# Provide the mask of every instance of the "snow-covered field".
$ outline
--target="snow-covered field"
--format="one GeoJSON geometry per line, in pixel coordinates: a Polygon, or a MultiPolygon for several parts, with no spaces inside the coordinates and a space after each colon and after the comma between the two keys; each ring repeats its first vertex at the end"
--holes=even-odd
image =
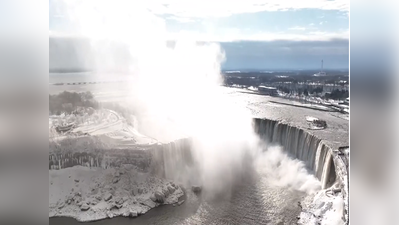
{"type": "Polygon", "coordinates": [[[102,136],[106,140],[115,145],[121,146],[139,144],[153,144],[157,142],[155,139],[146,136],[137,131],[136,127],[133,126],[132,122],[128,121],[117,113],[111,110],[105,109],[101,109],[99,110],[92,110],[92,112],[83,112],[79,115],[69,114],[71,115],[51,116],[49,119],[50,138],[66,136],[73,134],[87,134],[91,136],[102,136]],[[68,124],[74,124],[74,128],[70,130],[67,134],[59,135],[55,130],[55,126],[64,126],[68,124]]]}

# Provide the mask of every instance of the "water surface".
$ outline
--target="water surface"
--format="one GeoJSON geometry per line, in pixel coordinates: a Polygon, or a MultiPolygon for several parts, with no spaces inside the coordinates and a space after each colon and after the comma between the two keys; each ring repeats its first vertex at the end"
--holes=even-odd
{"type": "MultiPolygon", "coordinates": [[[[207,200],[204,196],[197,196],[188,190],[186,201],[180,206],[174,207],[170,205],[157,207],[151,210],[147,213],[136,218],[131,218],[119,217],[88,223],[91,225],[136,225],[152,224],[156,225],[173,224],[213,224],[217,225],[226,224],[244,224],[248,225],[257,224],[277,224],[282,222],[282,224],[296,224],[296,218],[300,212],[300,208],[297,203],[306,195],[304,193],[283,188],[268,186],[267,179],[262,177],[256,177],[246,181],[236,186],[230,196],[227,192],[226,195],[207,200]]],[[[71,218],[57,217],[59,218],[50,218],[50,225],[80,225],[83,224],[71,218]]]]}

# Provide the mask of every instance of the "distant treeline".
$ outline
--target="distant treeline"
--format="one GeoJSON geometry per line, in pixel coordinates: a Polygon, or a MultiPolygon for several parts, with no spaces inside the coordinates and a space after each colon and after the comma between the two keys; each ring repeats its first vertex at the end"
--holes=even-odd
{"type": "Polygon", "coordinates": [[[292,93],[294,92],[300,94],[298,95],[305,94],[303,95],[308,96],[310,94],[321,94],[323,91],[323,87],[321,86],[313,88],[312,87],[304,88],[298,88],[297,90],[293,90],[287,87],[281,86],[276,88],[283,93],[289,94],[287,93],[292,93]]]}
{"type": "Polygon", "coordinates": [[[65,91],[61,93],[56,95],[49,95],[49,110],[50,114],[57,115],[61,115],[59,114],[65,113],[69,114],[76,110],[79,107],[91,107],[96,109],[99,107],[99,103],[95,100],[93,94],[90,92],[84,92],[82,93],[70,92],[65,91]]]}
{"type": "Polygon", "coordinates": [[[339,100],[343,100],[349,97],[349,91],[345,90],[334,90],[330,93],[326,93],[325,95],[325,98],[330,99],[339,100]]]}
{"type": "Polygon", "coordinates": [[[324,76],[314,76],[311,74],[299,74],[284,72],[267,73],[251,72],[247,73],[227,73],[223,74],[224,85],[258,86],[263,83],[275,83],[290,82],[294,84],[299,83],[308,82],[322,82],[325,84],[337,84],[341,81],[346,81],[349,85],[349,76],[341,74],[342,73],[324,76]]]}

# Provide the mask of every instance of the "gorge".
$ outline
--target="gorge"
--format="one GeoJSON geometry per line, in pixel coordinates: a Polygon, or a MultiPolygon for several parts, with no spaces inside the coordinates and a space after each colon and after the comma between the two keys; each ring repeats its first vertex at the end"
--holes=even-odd
{"type": "MultiPolygon", "coordinates": [[[[287,188],[287,183],[277,189],[268,187],[260,191],[261,196],[265,193],[270,196],[279,193],[277,197],[272,197],[280,201],[286,198],[291,198],[290,203],[299,202],[300,207],[292,207],[287,210],[287,206],[280,206],[281,210],[268,211],[272,208],[280,208],[275,206],[270,208],[263,206],[264,211],[246,218],[245,214],[249,211],[256,212],[253,208],[237,212],[233,209],[235,216],[231,216],[231,212],[214,210],[215,206],[212,200],[201,199],[190,191],[191,185],[197,185],[199,181],[198,177],[200,173],[197,155],[191,147],[193,141],[190,137],[166,143],[114,149],[110,147],[102,146],[96,149],[72,151],[55,151],[50,153],[49,164],[49,170],[64,170],[69,167],[80,166],[92,168],[113,169],[119,170],[126,165],[133,166],[135,173],[147,173],[153,176],[168,180],[181,186],[186,193],[186,201],[182,206],[193,210],[188,212],[178,206],[176,208],[160,207],[157,211],[161,215],[158,224],[165,220],[165,214],[169,222],[178,222],[190,224],[195,223],[202,223],[206,221],[218,224],[225,220],[232,224],[239,223],[255,224],[260,221],[291,223],[297,221],[301,224],[308,224],[314,221],[323,221],[323,218],[316,218],[315,211],[320,210],[332,210],[333,204],[313,205],[318,201],[327,202],[328,196],[334,196],[341,199],[340,204],[342,221],[348,222],[348,148],[338,148],[332,147],[320,138],[304,129],[280,121],[260,118],[254,118],[253,123],[254,130],[264,146],[280,146],[291,159],[303,164],[309,174],[313,174],[320,182],[321,190],[314,189],[318,192],[304,194],[308,189],[305,181],[298,184],[288,182],[288,186],[293,184],[294,190],[287,188]],[[202,207],[210,207],[214,212],[209,211],[198,218],[196,211],[202,207]],[[174,211],[185,211],[180,214],[174,211]],[[257,214],[264,214],[263,218],[257,214]],[[225,218],[221,222],[220,217],[225,218]],[[163,208],[166,214],[162,213],[163,208]]],[[[228,199],[228,205],[235,204],[241,210],[244,205],[254,200],[248,200],[250,195],[256,195],[256,190],[246,197],[239,194],[241,202],[234,199],[238,192],[248,192],[248,186],[258,186],[262,181],[253,182],[245,179],[233,184],[238,187],[232,187],[231,195],[228,199]],[[246,183],[243,188],[241,183],[246,183]]],[[[78,138],[77,145],[72,149],[89,149],[83,146],[93,146],[93,142],[99,141],[94,137],[87,136],[78,138]]],[[[50,218],[50,223],[59,223],[60,219],[68,220],[67,218],[50,218]]],[[[113,216],[101,217],[93,220],[115,217],[122,214],[117,213],[113,216]]],[[[139,223],[146,218],[144,215],[135,219],[139,223]]],[[[151,206],[146,211],[156,206],[150,202],[151,206]]],[[[177,204],[177,198],[172,202],[177,204]]],[[[277,164],[282,164],[277,159],[277,164]]],[[[265,182],[271,182],[267,178],[265,182]]],[[[96,223],[104,223],[103,220],[96,223]]],[[[155,220],[157,216],[152,215],[155,220]]],[[[267,152],[271,150],[263,149],[267,152]]],[[[120,224],[124,224],[123,219],[120,224]]],[[[69,224],[74,222],[69,220],[69,224]]],[[[133,170],[124,170],[128,172],[133,170]]],[[[151,192],[151,188],[147,189],[151,192]]]]}

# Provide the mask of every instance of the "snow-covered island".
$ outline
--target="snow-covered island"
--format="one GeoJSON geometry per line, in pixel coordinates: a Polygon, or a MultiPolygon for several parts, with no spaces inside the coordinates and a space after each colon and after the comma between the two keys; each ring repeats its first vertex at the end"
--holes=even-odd
{"type": "Polygon", "coordinates": [[[172,182],[168,182],[162,179],[137,171],[132,165],[125,165],[118,169],[112,168],[105,169],[99,168],[90,168],[82,166],[76,166],[59,170],[51,170],[49,174],[49,217],[60,216],[72,217],[82,222],[98,220],[118,216],[136,217],[147,212],[153,208],[163,204],[177,204],[184,193],[180,186],[172,182]]]}
{"type": "Polygon", "coordinates": [[[184,193],[180,185],[164,178],[162,156],[157,155],[162,145],[155,140],[139,133],[133,122],[128,120],[119,113],[104,108],[98,109],[80,107],[72,113],[57,115],[50,115],[49,122],[49,217],[61,216],[74,218],[82,222],[93,221],[117,216],[136,217],[147,212],[153,208],[165,204],[172,204],[176,206],[181,204],[184,193]]]}

